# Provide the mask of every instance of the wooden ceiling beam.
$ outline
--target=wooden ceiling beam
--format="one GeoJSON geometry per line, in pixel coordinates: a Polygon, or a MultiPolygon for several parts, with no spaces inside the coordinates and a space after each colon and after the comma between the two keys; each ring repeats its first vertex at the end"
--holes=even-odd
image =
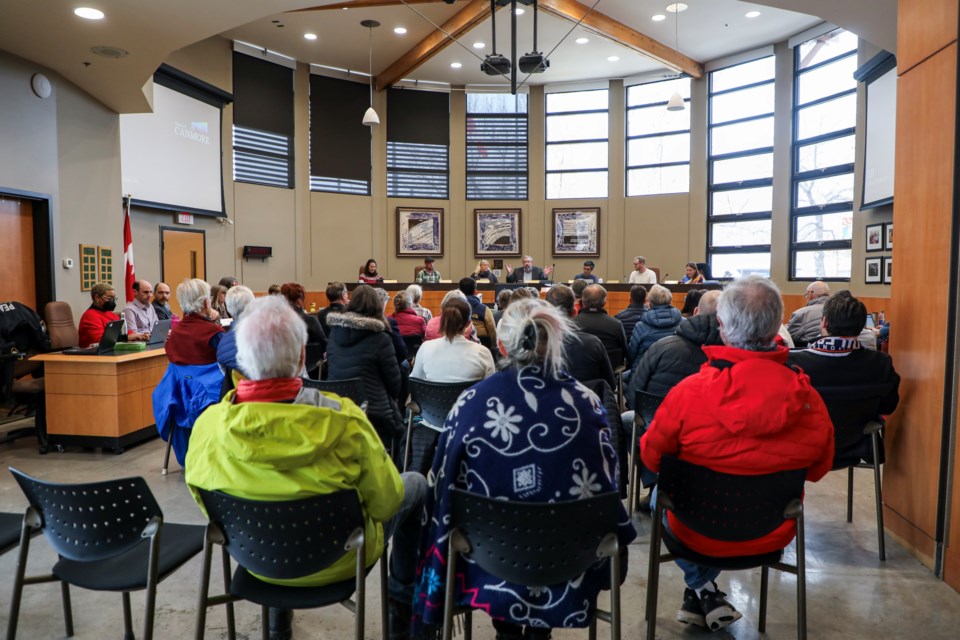
{"type": "Polygon", "coordinates": [[[575,23],[583,18],[580,26],[651,58],[664,65],[698,79],[704,76],[703,64],[622,23],[575,0],[539,0],[539,9],[575,23]]]}
{"type": "Polygon", "coordinates": [[[346,1],[320,6],[294,10],[290,12],[307,12],[340,9],[380,7],[385,6],[400,6],[406,4],[429,4],[445,2],[442,0],[405,0],[405,2],[400,0],[344,0],[346,1]]]}

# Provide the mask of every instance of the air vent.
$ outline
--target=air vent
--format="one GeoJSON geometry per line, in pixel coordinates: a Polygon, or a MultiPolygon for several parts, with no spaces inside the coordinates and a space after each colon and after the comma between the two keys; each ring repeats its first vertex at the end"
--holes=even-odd
{"type": "Polygon", "coordinates": [[[91,48],[91,52],[97,55],[114,59],[118,59],[129,55],[129,52],[121,48],[109,46],[96,46],[91,48]]]}

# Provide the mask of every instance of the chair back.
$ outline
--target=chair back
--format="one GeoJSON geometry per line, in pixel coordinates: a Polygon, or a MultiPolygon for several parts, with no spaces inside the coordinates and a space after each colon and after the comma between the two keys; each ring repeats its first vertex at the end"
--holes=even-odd
{"type": "Polygon", "coordinates": [[[73,318],[71,306],[67,303],[60,301],[53,301],[45,304],[44,313],[45,324],[52,343],[52,349],[57,350],[79,346],[78,330],[73,318]]]}
{"type": "Polygon", "coordinates": [[[610,361],[611,367],[615,370],[619,367],[625,365],[625,355],[623,349],[607,349],[607,354],[610,361]]]}
{"type": "Polygon", "coordinates": [[[418,274],[425,269],[424,265],[419,265],[414,267],[414,281],[416,281],[418,274]]]}
{"type": "Polygon", "coordinates": [[[408,358],[414,358],[424,340],[422,335],[414,334],[402,337],[408,352],[408,358]]]}
{"type": "Polygon", "coordinates": [[[305,348],[306,354],[305,367],[306,371],[312,371],[318,368],[323,358],[325,345],[320,343],[307,343],[305,348]]]}
{"type": "Polygon", "coordinates": [[[585,499],[548,503],[530,503],[506,501],[470,493],[460,489],[452,489],[451,527],[461,532],[469,540],[470,552],[463,554],[484,570],[500,579],[520,585],[539,586],[563,583],[582,574],[598,561],[598,545],[610,534],[616,535],[621,504],[617,493],[611,492],[585,499]]]}
{"type": "Polygon", "coordinates": [[[359,406],[368,401],[367,395],[361,378],[353,378],[338,380],[315,380],[304,378],[302,383],[305,387],[317,389],[323,392],[333,393],[342,397],[346,397],[350,399],[359,406]]]}
{"type": "Polygon", "coordinates": [[[444,423],[448,414],[462,393],[479,381],[471,381],[459,383],[442,383],[430,382],[414,378],[408,380],[411,399],[419,408],[419,413],[425,422],[436,427],[441,427],[444,423]]]}
{"type": "Polygon", "coordinates": [[[664,396],[660,396],[643,391],[637,391],[635,397],[634,408],[643,421],[645,427],[649,427],[660,405],[664,399],[664,396]]]}
{"type": "Polygon", "coordinates": [[[98,561],[110,558],[129,550],[141,542],[145,530],[154,519],[162,521],[162,512],[146,482],[141,476],[92,483],[64,484],[41,481],[10,467],[11,472],[34,510],[40,515],[42,530],[49,544],[60,556],[77,561],[98,561]]]}
{"type": "Polygon", "coordinates": [[[665,495],[671,504],[669,508],[683,524],[695,532],[715,540],[737,542],[753,540],[767,535],[783,524],[787,507],[795,500],[801,500],[806,476],[806,469],[788,470],[759,475],[735,475],[723,473],[669,456],[663,456],[658,483],[658,501],[665,495]]]}
{"type": "Polygon", "coordinates": [[[326,568],[346,554],[346,542],[359,529],[364,530],[364,519],[357,493],[353,490],[344,490],[297,500],[281,501],[258,501],[231,496],[219,491],[211,491],[197,488],[199,495],[210,522],[218,526],[225,537],[224,547],[233,559],[250,572],[271,579],[291,579],[310,575],[326,568]]]}
{"type": "Polygon", "coordinates": [[[892,389],[889,384],[876,384],[874,385],[815,387],[825,404],[834,426],[835,446],[838,450],[854,445],[865,437],[864,428],[868,422],[880,420],[880,406],[892,389]]]}

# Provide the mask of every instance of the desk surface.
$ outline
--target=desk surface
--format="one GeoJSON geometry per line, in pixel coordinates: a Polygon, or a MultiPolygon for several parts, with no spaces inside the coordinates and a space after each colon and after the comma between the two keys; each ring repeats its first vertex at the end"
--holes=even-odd
{"type": "Polygon", "coordinates": [[[166,354],[163,348],[128,352],[118,355],[69,355],[58,352],[39,354],[32,357],[29,359],[44,362],[67,362],[90,363],[108,363],[117,364],[146,359],[153,358],[161,356],[165,358],[166,354]]]}

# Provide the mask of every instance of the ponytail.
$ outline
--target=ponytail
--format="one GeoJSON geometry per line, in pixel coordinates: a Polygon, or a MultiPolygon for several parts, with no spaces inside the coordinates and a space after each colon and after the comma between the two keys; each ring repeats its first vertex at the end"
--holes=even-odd
{"type": "Polygon", "coordinates": [[[452,298],[443,306],[441,318],[441,331],[448,341],[452,341],[458,335],[463,333],[467,326],[471,321],[471,310],[469,305],[463,298],[452,298]]]}

